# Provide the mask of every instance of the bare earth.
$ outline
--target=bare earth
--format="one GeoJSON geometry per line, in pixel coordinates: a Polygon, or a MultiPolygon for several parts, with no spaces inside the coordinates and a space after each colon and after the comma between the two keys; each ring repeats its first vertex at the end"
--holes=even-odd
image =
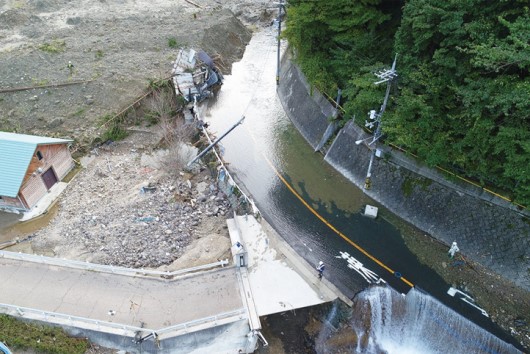
{"type": "MultiPolygon", "coordinates": [[[[179,46],[188,46],[220,57],[221,70],[226,74],[230,72],[232,62],[240,59],[251,36],[250,27],[269,23],[273,2],[264,0],[194,1],[147,0],[101,1],[81,0],[6,0],[0,6],[0,90],[82,81],[81,84],[0,93],[0,130],[72,138],[80,145],[88,146],[100,132],[102,116],[116,113],[139,97],[151,80],[169,77],[179,46]]],[[[228,210],[224,196],[217,191],[209,173],[168,175],[159,168],[159,159],[152,149],[160,141],[156,131],[144,129],[131,135],[127,140],[99,149],[94,161],[81,171],[62,197],[57,214],[46,227],[32,234],[31,247],[22,244],[14,248],[62,257],[131,267],[190,266],[227,256],[228,240],[224,215],[228,210]],[[152,183],[157,191],[140,194],[140,188],[152,183]]]]}
{"type": "Polygon", "coordinates": [[[102,264],[109,264],[137,268],[169,266],[163,269],[195,266],[228,258],[230,244],[225,221],[230,208],[224,194],[218,191],[214,180],[207,169],[193,174],[181,172],[169,175],[162,165],[161,151],[152,149],[157,140],[156,128],[136,129],[126,140],[96,148],[89,157],[84,158],[88,163],[87,167],[81,170],[61,197],[57,214],[47,226],[31,235],[32,252],[102,264]]]}
{"type": "Polygon", "coordinates": [[[148,85],[149,80],[169,77],[179,46],[187,46],[221,56],[224,74],[230,72],[231,63],[240,59],[250,38],[250,31],[235,17],[234,12],[246,23],[269,23],[269,15],[265,10],[273,6],[271,1],[260,0],[198,1],[200,8],[182,0],[125,0],[121,1],[89,0],[7,0],[0,3],[0,90],[14,88],[76,82],[84,83],[61,87],[34,89],[0,94],[0,130],[71,137],[82,142],[90,142],[98,129],[98,121],[102,116],[118,112],[124,106],[132,102],[148,85]]]}
{"type": "MultiPolygon", "coordinates": [[[[274,13],[273,0],[195,0],[191,3],[184,0],[3,0],[0,4],[0,130],[72,138],[79,144],[87,146],[100,131],[101,117],[118,112],[143,93],[150,80],[168,77],[179,46],[189,46],[221,57],[223,74],[229,73],[233,62],[240,60],[253,28],[269,25],[274,13]],[[1,90],[81,81],[74,85],[7,92],[1,90]]],[[[229,258],[230,243],[225,223],[229,210],[225,197],[216,189],[213,178],[207,170],[191,174],[168,174],[159,164],[159,152],[154,148],[159,139],[156,128],[136,127],[125,141],[101,147],[92,153],[93,160],[80,171],[61,198],[56,213],[42,229],[30,233],[34,238],[10,249],[102,263],[136,267],[151,267],[173,270],[229,258]],[[157,190],[141,194],[141,188],[150,184],[157,190]]],[[[508,331],[521,331],[513,334],[525,345],[530,345],[528,334],[513,326],[513,318],[528,308],[528,294],[505,286],[503,280],[490,277],[483,269],[452,269],[443,258],[430,255],[435,250],[444,257],[446,252],[433,246],[428,238],[418,238],[411,247],[423,261],[433,267],[451,284],[460,283],[476,291],[478,300],[486,305],[496,322],[508,331]]],[[[281,343],[283,337],[269,338],[271,345],[263,352],[282,353],[288,346],[281,343]]],[[[111,353],[116,352],[94,346],[88,353],[111,353]]]]}

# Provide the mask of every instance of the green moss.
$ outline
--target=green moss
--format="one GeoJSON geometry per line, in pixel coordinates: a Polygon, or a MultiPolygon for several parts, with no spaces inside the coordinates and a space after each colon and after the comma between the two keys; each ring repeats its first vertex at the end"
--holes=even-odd
{"type": "Polygon", "coordinates": [[[407,177],[403,183],[401,187],[402,189],[402,191],[405,197],[409,197],[412,193],[414,188],[414,180],[411,178],[407,177]]]}
{"type": "Polygon", "coordinates": [[[79,109],[75,112],[72,114],[71,115],[71,116],[76,117],[82,116],[85,112],[86,110],[85,108],[81,108],[79,109]]]}
{"type": "Polygon", "coordinates": [[[44,86],[48,84],[49,82],[49,80],[47,79],[42,79],[32,78],[32,82],[33,86],[44,86]]]}
{"type": "Polygon", "coordinates": [[[59,53],[64,52],[66,48],[66,44],[64,40],[54,40],[48,43],[49,42],[47,42],[39,46],[39,49],[46,52],[51,53],[59,53]]]}
{"type": "Polygon", "coordinates": [[[0,341],[4,342],[11,350],[33,350],[39,353],[48,354],[83,354],[88,348],[88,341],[83,338],[76,338],[68,336],[61,328],[41,325],[20,321],[10,316],[1,314],[0,317],[0,326],[1,330],[0,337],[0,341]]]}
{"type": "Polygon", "coordinates": [[[171,48],[176,48],[178,47],[178,43],[176,39],[177,38],[172,37],[170,38],[168,38],[168,47],[171,48]]]}
{"type": "Polygon", "coordinates": [[[103,133],[102,140],[105,141],[110,141],[108,140],[117,141],[122,140],[128,136],[128,134],[127,130],[122,127],[118,122],[114,122],[108,130],[103,133]]]}
{"type": "Polygon", "coordinates": [[[401,187],[403,192],[404,196],[409,197],[412,193],[415,187],[418,186],[422,191],[426,192],[428,191],[428,187],[432,184],[432,180],[425,178],[421,177],[417,178],[407,177],[406,178],[401,187]]]}

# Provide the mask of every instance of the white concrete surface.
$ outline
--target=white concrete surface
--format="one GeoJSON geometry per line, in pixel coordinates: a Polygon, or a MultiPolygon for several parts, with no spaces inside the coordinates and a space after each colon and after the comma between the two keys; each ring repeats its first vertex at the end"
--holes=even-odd
{"type": "Polygon", "coordinates": [[[155,279],[117,275],[66,268],[3,258],[0,261],[0,281],[3,288],[10,291],[0,291],[0,303],[38,309],[97,320],[153,329],[157,330],[178,324],[244,308],[239,290],[236,269],[232,267],[197,273],[171,280],[155,279]]]}
{"type": "Polygon", "coordinates": [[[61,193],[65,190],[69,183],[63,182],[57,182],[37,203],[32,209],[24,213],[24,214],[20,221],[26,221],[37,217],[43,214],[45,214],[50,207],[59,197],[61,193]]]}
{"type": "MultiPolygon", "coordinates": [[[[254,302],[259,316],[271,314],[319,304],[333,300],[337,297],[327,286],[324,282],[318,280],[314,271],[312,278],[308,279],[299,274],[300,269],[295,269],[290,259],[294,255],[283,253],[279,253],[271,247],[269,238],[255,218],[251,216],[237,216],[236,220],[243,246],[248,253],[248,277],[254,302]]],[[[228,224],[232,234],[234,226],[228,224]]]]}
{"type": "Polygon", "coordinates": [[[366,205],[364,213],[364,216],[366,216],[370,218],[376,218],[378,214],[378,208],[374,206],[368,205],[366,205]]]}

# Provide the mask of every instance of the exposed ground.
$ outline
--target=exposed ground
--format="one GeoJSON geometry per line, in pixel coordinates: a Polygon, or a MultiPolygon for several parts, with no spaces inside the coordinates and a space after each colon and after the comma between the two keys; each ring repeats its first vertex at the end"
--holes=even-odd
{"type": "Polygon", "coordinates": [[[0,2],[0,90],[64,83],[84,82],[57,88],[46,88],[0,93],[0,130],[51,135],[66,136],[81,141],[91,141],[99,126],[98,121],[102,116],[116,112],[129,103],[143,91],[151,80],[169,76],[179,47],[184,46],[205,50],[212,56],[218,55],[221,60],[223,73],[229,73],[232,62],[240,58],[250,37],[250,31],[233,15],[238,13],[240,20],[257,25],[270,22],[268,10],[273,6],[271,1],[259,0],[199,1],[200,8],[184,0],[128,0],[120,1],[72,0],[8,0],[0,2]]]}
{"type": "MultiPolygon", "coordinates": [[[[169,76],[179,45],[190,46],[221,57],[223,73],[228,73],[232,62],[240,58],[250,37],[250,27],[270,24],[273,2],[268,0],[208,0],[194,1],[200,8],[184,0],[124,0],[120,1],[90,0],[7,0],[0,3],[0,90],[83,81],[81,84],[0,93],[0,130],[75,138],[78,143],[90,143],[99,130],[102,116],[115,113],[130,103],[144,91],[150,80],[169,76]]],[[[24,243],[17,247],[31,247],[34,251],[58,256],[112,264],[170,269],[182,268],[226,258],[229,242],[225,226],[226,200],[216,189],[208,171],[171,177],[155,165],[157,161],[154,150],[158,138],[155,128],[138,127],[125,141],[99,148],[94,160],[79,173],[62,198],[54,218],[42,230],[35,232],[32,244],[24,243]],[[153,192],[140,193],[140,189],[150,183],[157,189],[153,192]]],[[[506,330],[513,329],[520,332],[517,338],[527,338],[527,329],[516,328],[514,320],[528,307],[528,294],[504,285],[503,281],[489,276],[484,270],[453,266],[447,262],[443,248],[432,244],[429,238],[419,238],[409,244],[424,262],[435,268],[449,282],[468,290],[506,330]]],[[[289,352],[289,340],[296,335],[303,342],[307,341],[305,334],[296,332],[286,341],[280,322],[271,324],[273,328],[267,338],[273,344],[265,352],[274,353],[289,352]]],[[[307,333],[317,333],[312,319],[304,318],[307,333]]],[[[94,347],[90,353],[113,352],[94,347]]]]}
{"type": "MultiPolygon", "coordinates": [[[[240,59],[251,36],[249,28],[269,24],[273,2],[264,0],[194,1],[176,0],[128,0],[116,2],[81,0],[8,0],[0,4],[0,92],[0,130],[74,138],[79,145],[88,146],[101,131],[102,117],[116,113],[139,97],[152,80],[164,78],[170,75],[179,47],[184,46],[201,49],[218,58],[218,63],[225,74],[230,72],[232,62],[240,59]],[[15,88],[42,86],[63,83],[75,83],[67,86],[10,91],[15,88]]],[[[206,239],[215,244],[228,239],[223,216],[228,210],[222,193],[218,193],[209,173],[168,175],[160,169],[160,158],[150,154],[161,139],[155,130],[141,129],[122,142],[103,146],[88,167],[80,172],[61,199],[57,214],[46,227],[32,234],[31,246],[35,252],[110,264],[139,267],[156,267],[177,261],[192,266],[201,258],[216,259],[228,248],[206,245],[206,239]],[[140,188],[150,183],[157,189],[153,192],[140,193],[140,188]],[[190,244],[194,245],[188,253],[183,250],[190,244]]]]}
{"type": "Polygon", "coordinates": [[[61,197],[58,212],[48,225],[30,236],[33,252],[103,264],[109,264],[130,267],[158,267],[171,264],[176,260],[183,266],[192,266],[216,261],[223,257],[228,259],[230,245],[225,220],[230,208],[224,194],[218,191],[215,181],[207,169],[193,173],[168,174],[163,165],[164,157],[163,150],[152,150],[158,140],[155,127],[140,129],[136,128],[129,137],[122,141],[102,146],[94,150],[87,160],[89,165],[80,171],[61,197]]]}

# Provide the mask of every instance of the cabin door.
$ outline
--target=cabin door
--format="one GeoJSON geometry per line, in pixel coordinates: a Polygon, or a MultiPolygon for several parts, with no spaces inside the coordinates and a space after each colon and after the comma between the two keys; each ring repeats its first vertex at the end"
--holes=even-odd
{"type": "Polygon", "coordinates": [[[53,168],[50,167],[44,174],[43,172],[42,178],[46,187],[47,190],[51,189],[52,186],[58,182],[58,180],[53,168]]]}

